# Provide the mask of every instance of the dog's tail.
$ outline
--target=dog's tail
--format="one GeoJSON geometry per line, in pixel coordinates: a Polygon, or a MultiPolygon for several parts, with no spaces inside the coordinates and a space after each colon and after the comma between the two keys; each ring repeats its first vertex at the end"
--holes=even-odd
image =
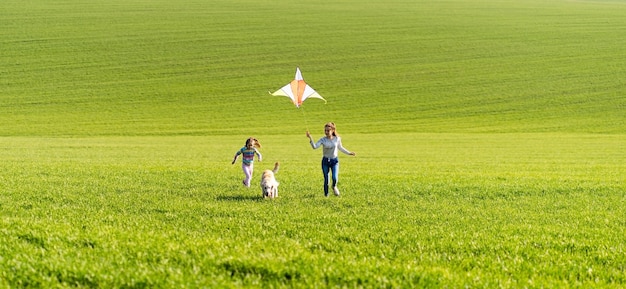
{"type": "Polygon", "coordinates": [[[276,162],[274,167],[273,172],[276,173],[279,171],[280,165],[279,167],[279,162],[276,162]]]}

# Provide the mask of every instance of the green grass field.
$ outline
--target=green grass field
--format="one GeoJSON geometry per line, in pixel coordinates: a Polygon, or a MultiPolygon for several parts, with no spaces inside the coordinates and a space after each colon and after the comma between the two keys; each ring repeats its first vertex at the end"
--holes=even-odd
{"type": "Polygon", "coordinates": [[[620,288],[626,285],[626,84],[626,37],[626,1],[306,1],[236,1],[194,0],[27,1],[5,0],[0,2],[0,287],[58,288],[73,287],[128,288],[268,287],[463,288],[620,288]],[[357,152],[357,157],[341,156],[340,197],[323,197],[319,164],[321,152],[311,150],[304,132],[310,129],[316,139],[322,136],[324,122],[335,121],[346,147],[357,152]],[[253,183],[258,183],[260,172],[280,160],[280,197],[273,200],[261,200],[258,187],[243,188],[240,164],[230,165],[233,155],[250,134],[261,140],[264,162],[256,162],[253,183]],[[299,110],[285,98],[268,95],[291,80],[298,65],[308,83],[329,101],[307,100],[299,110]]]}

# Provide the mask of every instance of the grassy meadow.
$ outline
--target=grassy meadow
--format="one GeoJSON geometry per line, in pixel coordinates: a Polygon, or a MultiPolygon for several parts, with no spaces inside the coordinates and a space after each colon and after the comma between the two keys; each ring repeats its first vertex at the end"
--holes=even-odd
{"type": "Polygon", "coordinates": [[[242,1],[191,0],[29,1],[5,0],[0,3],[0,288],[213,288],[249,287],[482,288],[620,288],[626,284],[626,100],[625,1],[421,1],[242,1]],[[317,140],[328,120],[336,122],[346,148],[358,152],[356,157],[341,155],[340,197],[323,197],[319,164],[321,151],[312,151],[304,134],[308,128],[317,140]],[[258,183],[260,172],[280,160],[280,197],[272,200],[261,199],[258,187],[243,188],[240,164],[231,165],[232,156],[250,134],[260,139],[264,161],[256,163],[253,184],[258,183]],[[268,95],[292,79],[296,66],[301,67],[304,79],[329,102],[310,99],[298,110],[285,98],[268,95]]]}

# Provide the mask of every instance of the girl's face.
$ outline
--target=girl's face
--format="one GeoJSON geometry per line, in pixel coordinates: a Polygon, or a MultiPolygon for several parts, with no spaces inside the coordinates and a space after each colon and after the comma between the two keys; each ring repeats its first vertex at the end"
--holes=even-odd
{"type": "Polygon", "coordinates": [[[335,130],[331,127],[327,126],[325,128],[325,134],[327,137],[331,137],[333,135],[334,131],[335,130]]]}

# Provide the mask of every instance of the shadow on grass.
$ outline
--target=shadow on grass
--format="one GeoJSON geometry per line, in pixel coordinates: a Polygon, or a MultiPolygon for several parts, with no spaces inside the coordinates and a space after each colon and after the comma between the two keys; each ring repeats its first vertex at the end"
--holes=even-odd
{"type": "Polygon", "coordinates": [[[217,196],[216,199],[218,201],[227,201],[231,202],[236,201],[234,202],[249,201],[261,201],[264,199],[260,196],[252,195],[225,195],[223,196],[217,196]]]}

